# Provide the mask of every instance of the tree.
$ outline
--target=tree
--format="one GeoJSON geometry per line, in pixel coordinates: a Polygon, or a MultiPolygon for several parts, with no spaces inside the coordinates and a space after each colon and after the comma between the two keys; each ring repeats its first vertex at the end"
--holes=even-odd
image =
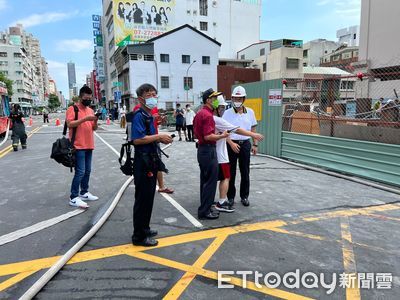
{"type": "Polygon", "coordinates": [[[57,95],[53,94],[51,94],[49,95],[48,106],[50,110],[53,110],[59,107],[61,104],[57,95]]]}
{"type": "Polygon", "coordinates": [[[12,84],[13,86],[13,81],[7,78],[6,75],[4,75],[1,71],[0,73],[0,81],[4,82],[6,85],[8,91],[8,95],[10,98],[13,94],[13,89],[12,84]]]}

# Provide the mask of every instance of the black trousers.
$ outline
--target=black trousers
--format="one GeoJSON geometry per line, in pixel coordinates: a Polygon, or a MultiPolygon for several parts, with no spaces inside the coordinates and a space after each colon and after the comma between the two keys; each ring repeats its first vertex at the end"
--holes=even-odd
{"type": "Polygon", "coordinates": [[[134,171],[135,197],[135,201],[133,209],[133,227],[134,225],[133,238],[138,240],[142,240],[146,237],[146,233],[150,230],[150,223],[153,206],[156,187],[157,170],[153,170],[149,172],[144,166],[144,162],[140,155],[135,154],[134,171]]]}
{"type": "Polygon", "coordinates": [[[12,144],[13,148],[17,148],[20,141],[22,147],[26,147],[27,143],[27,135],[25,131],[25,127],[24,124],[20,123],[14,122],[12,132],[11,138],[12,140],[12,144]]]}
{"type": "Polygon", "coordinates": [[[187,125],[186,128],[187,126],[188,137],[189,141],[190,141],[194,140],[193,125],[187,125]]]}
{"type": "Polygon", "coordinates": [[[198,209],[198,216],[202,217],[208,214],[214,202],[216,192],[218,176],[218,163],[215,145],[199,145],[197,156],[198,161],[200,169],[200,199],[201,203],[198,209]]]}
{"type": "Polygon", "coordinates": [[[240,189],[240,199],[248,198],[249,194],[250,186],[250,165],[251,143],[249,139],[245,141],[232,141],[239,144],[240,148],[240,153],[235,153],[228,144],[228,152],[230,164],[231,178],[230,177],[229,187],[227,195],[228,199],[234,199],[236,195],[235,179],[236,177],[237,162],[239,161],[239,167],[241,176],[240,189]]]}

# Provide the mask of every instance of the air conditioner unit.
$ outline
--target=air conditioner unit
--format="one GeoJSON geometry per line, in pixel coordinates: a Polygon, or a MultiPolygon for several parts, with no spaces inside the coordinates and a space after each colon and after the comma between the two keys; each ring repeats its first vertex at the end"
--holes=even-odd
{"type": "Polygon", "coordinates": [[[215,7],[217,6],[217,1],[213,0],[215,1],[212,1],[212,6],[215,7]]]}
{"type": "Polygon", "coordinates": [[[197,15],[197,10],[193,10],[193,15],[197,15]]]}
{"type": "Polygon", "coordinates": [[[213,22],[213,26],[216,26],[217,24],[217,22],[213,22]]]}

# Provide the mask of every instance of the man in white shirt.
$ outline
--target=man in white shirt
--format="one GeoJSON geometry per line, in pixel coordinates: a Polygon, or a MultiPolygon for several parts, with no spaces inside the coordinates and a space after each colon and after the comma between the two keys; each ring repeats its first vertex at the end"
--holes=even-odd
{"type": "MultiPolygon", "coordinates": [[[[237,165],[237,161],[239,160],[239,167],[241,176],[240,191],[240,195],[241,201],[244,206],[249,206],[249,199],[248,201],[250,186],[250,153],[257,154],[258,141],[253,138],[253,145],[251,142],[250,137],[240,135],[233,133],[227,140],[229,146],[228,152],[231,170],[231,178],[227,195],[229,202],[233,205],[236,194],[235,181],[237,165]]],[[[242,86],[238,86],[233,90],[232,97],[232,101],[233,107],[224,112],[223,119],[234,125],[249,131],[256,132],[255,130],[257,123],[253,109],[247,108],[243,105],[246,98],[246,91],[242,86]]]]}
{"type": "MultiPolygon", "coordinates": [[[[234,208],[227,199],[227,194],[231,175],[230,170],[230,166],[227,146],[226,142],[226,138],[216,141],[216,149],[219,168],[218,180],[220,181],[219,186],[219,199],[215,206],[218,211],[232,213],[230,212],[234,212],[234,208]]],[[[221,95],[217,97],[218,101],[218,109],[214,111],[214,117],[216,132],[216,134],[226,131],[236,134],[244,136],[251,137],[255,140],[260,141],[263,139],[263,135],[251,131],[245,130],[235,125],[233,125],[222,118],[224,114],[227,103],[225,101],[224,97],[221,95]]]]}
{"type": "Polygon", "coordinates": [[[193,123],[194,118],[196,114],[191,108],[190,104],[187,104],[186,107],[186,111],[185,115],[186,125],[188,136],[189,143],[190,142],[194,142],[193,123]]]}

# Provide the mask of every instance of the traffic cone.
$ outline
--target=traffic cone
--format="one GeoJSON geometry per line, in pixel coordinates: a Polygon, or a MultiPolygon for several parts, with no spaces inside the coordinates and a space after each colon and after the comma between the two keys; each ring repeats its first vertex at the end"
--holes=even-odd
{"type": "Polygon", "coordinates": [[[106,120],[106,125],[110,125],[110,119],[108,116],[106,120]]]}
{"type": "Polygon", "coordinates": [[[29,122],[29,123],[30,128],[33,124],[33,120],[31,116],[30,115],[29,122]]]}
{"type": "Polygon", "coordinates": [[[59,118],[56,119],[56,124],[54,125],[59,126],[61,125],[61,123],[59,118]]]}

